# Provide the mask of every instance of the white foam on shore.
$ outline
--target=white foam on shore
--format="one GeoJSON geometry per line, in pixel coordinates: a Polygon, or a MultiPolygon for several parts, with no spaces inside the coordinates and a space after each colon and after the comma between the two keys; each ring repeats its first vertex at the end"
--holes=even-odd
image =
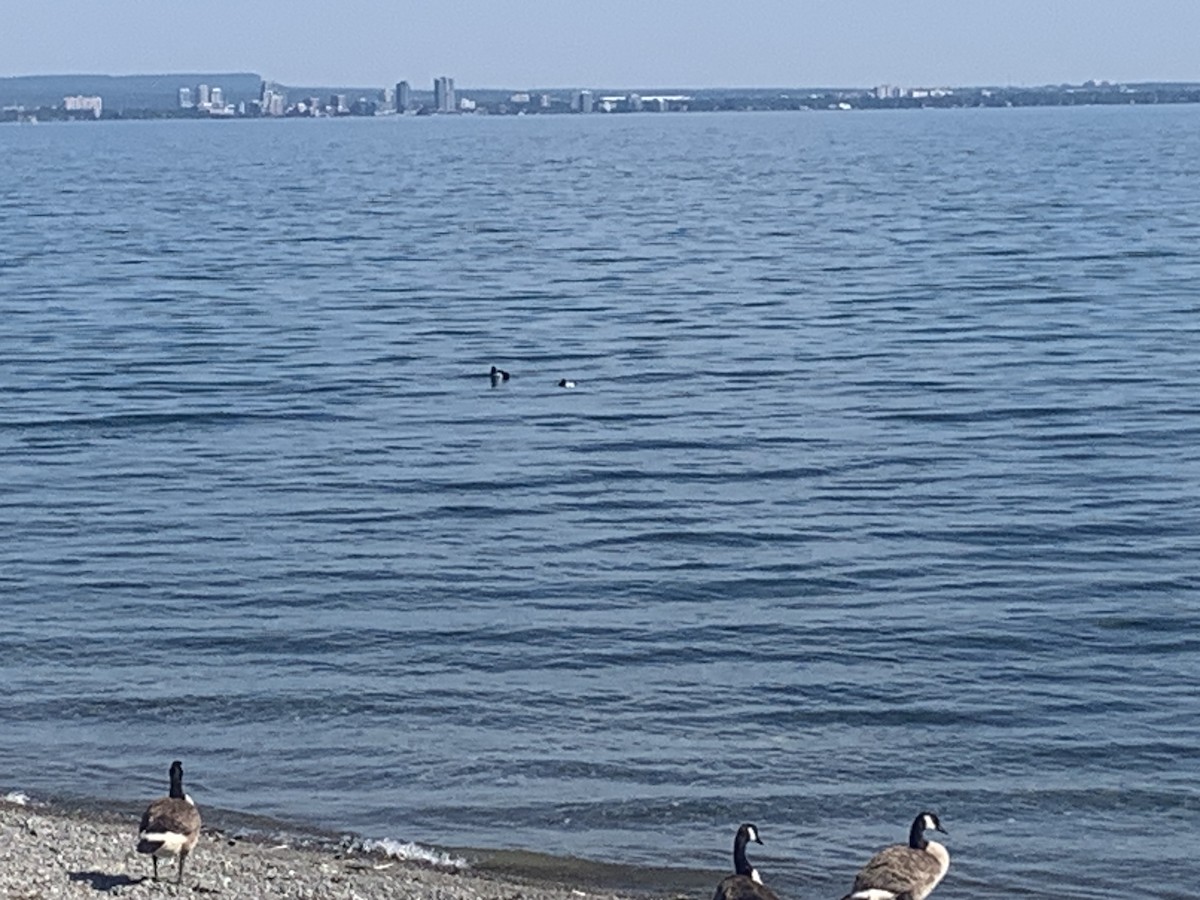
{"type": "Polygon", "coordinates": [[[25,793],[18,791],[12,791],[3,796],[3,801],[7,803],[19,806],[27,806],[30,802],[30,797],[25,793]]]}
{"type": "Polygon", "coordinates": [[[438,867],[459,870],[468,868],[467,860],[442,852],[423,847],[411,842],[404,842],[391,839],[367,839],[362,842],[363,851],[381,853],[392,858],[428,863],[438,867]]]}

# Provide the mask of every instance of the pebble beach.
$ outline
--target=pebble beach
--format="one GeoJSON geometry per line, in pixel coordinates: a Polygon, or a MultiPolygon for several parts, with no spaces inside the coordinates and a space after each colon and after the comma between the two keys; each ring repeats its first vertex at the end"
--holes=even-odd
{"type": "Polygon", "coordinates": [[[160,882],[152,881],[150,859],[134,851],[137,819],[116,814],[0,802],[0,897],[4,900],[39,900],[79,898],[208,895],[235,900],[276,897],[321,900],[375,900],[379,898],[420,898],[424,900],[621,900],[621,895],[582,888],[550,880],[539,881],[470,868],[441,867],[350,847],[320,846],[231,836],[221,830],[206,828],[187,863],[181,885],[174,884],[175,864],[169,859],[160,865],[160,882]]]}

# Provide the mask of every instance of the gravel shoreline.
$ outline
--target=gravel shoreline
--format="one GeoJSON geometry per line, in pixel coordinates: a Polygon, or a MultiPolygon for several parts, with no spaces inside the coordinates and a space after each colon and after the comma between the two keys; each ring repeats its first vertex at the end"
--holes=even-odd
{"type": "Polygon", "coordinates": [[[151,881],[151,859],[135,852],[137,817],[0,802],[0,898],[12,900],[69,900],[73,898],[172,896],[202,894],[235,900],[276,897],[321,900],[368,900],[406,898],[425,900],[627,900],[631,896],[471,869],[454,870],[355,849],[306,847],[291,843],[257,841],[206,828],[187,862],[182,885],[174,885],[175,865],[170,861],[160,865],[161,882],[151,881]]]}

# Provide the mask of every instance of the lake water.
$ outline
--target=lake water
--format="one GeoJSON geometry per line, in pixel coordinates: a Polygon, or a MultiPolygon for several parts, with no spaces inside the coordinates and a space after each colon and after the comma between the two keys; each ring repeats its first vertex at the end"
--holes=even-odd
{"type": "Polygon", "coordinates": [[[163,792],[169,760],[180,757],[198,803],[336,830],[458,848],[508,847],[642,867],[724,870],[737,823],[756,821],[767,844],[752,859],[788,900],[840,896],[872,850],[903,838],[919,810],[939,812],[955,862],[938,896],[1191,897],[1200,813],[1200,108],[1175,108],[75,124],[0,127],[0,787],[44,796],[139,801],[163,792]],[[493,389],[492,364],[513,374],[493,389]]]}

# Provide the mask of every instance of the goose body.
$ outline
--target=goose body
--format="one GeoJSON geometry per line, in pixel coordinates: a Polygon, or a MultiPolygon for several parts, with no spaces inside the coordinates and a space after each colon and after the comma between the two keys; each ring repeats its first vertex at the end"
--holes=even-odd
{"type": "Polygon", "coordinates": [[[493,386],[506,381],[510,380],[510,375],[507,371],[500,369],[493,365],[490,371],[490,380],[493,386]]]}
{"type": "Polygon", "coordinates": [[[924,832],[929,828],[946,834],[935,813],[923,812],[916,817],[911,827],[908,845],[891,845],[874,855],[856,876],[852,892],[841,900],[924,900],[943,879],[948,870],[950,862],[948,851],[942,844],[925,839],[924,832]]]}
{"type": "Polygon", "coordinates": [[[734,874],[727,876],[718,883],[713,900],[778,900],[777,895],[763,884],[759,873],[748,861],[745,851],[748,842],[762,843],[755,825],[747,823],[740,826],[735,836],[734,849],[734,874]]]}
{"type": "Polygon", "coordinates": [[[562,388],[575,388],[578,384],[573,380],[564,378],[558,382],[558,386],[562,388]]]}
{"type": "Polygon", "coordinates": [[[169,856],[178,858],[178,869],[176,883],[181,883],[185,859],[197,843],[201,825],[200,815],[192,799],[184,793],[182,786],[182,762],[174,761],[169,769],[170,787],[168,796],[155,800],[147,807],[140,821],[137,852],[152,855],[154,880],[158,881],[158,861],[160,857],[169,856]]]}

